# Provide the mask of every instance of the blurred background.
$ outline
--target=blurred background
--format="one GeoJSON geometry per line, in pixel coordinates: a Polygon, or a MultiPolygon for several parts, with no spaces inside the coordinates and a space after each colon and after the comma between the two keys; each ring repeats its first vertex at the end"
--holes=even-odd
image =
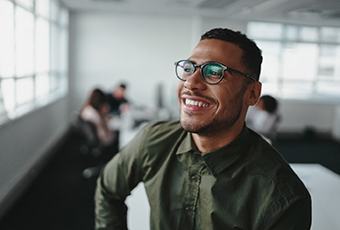
{"type": "Polygon", "coordinates": [[[4,220],[1,229],[19,229],[17,218],[24,219],[35,229],[87,229],[93,229],[92,198],[95,176],[85,179],[81,172],[94,162],[86,158],[80,148],[84,143],[74,133],[74,128],[79,112],[93,89],[99,88],[108,94],[121,82],[127,84],[126,95],[130,108],[121,115],[121,148],[146,121],[178,119],[176,91],[177,79],[174,72],[174,62],[188,57],[204,32],[215,27],[225,27],[240,31],[256,41],[263,52],[264,59],[260,80],[263,84],[263,93],[275,97],[279,104],[279,118],[275,126],[274,147],[278,148],[290,163],[319,163],[339,175],[340,168],[340,1],[335,0],[112,0],[0,0],[0,219],[4,220]],[[44,198],[55,203],[45,205],[47,210],[59,203],[72,203],[68,193],[74,197],[86,193],[88,205],[83,207],[84,201],[65,207],[54,208],[54,214],[40,207],[37,216],[26,216],[34,205],[45,202],[44,198]],[[61,215],[65,209],[69,210],[68,218],[49,219],[45,216],[61,215]],[[60,199],[53,199],[62,186],[66,186],[60,199]],[[84,215],[76,218],[78,204],[84,215]],[[16,206],[22,213],[9,214],[16,206]],[[66,185],[58,184],[64,182],[66,177],[70,182],[66,185]],[[83,162],[76,167],[74,162],[83,162]],[[47,181],[50,185],[40,184],[47,181]]]}

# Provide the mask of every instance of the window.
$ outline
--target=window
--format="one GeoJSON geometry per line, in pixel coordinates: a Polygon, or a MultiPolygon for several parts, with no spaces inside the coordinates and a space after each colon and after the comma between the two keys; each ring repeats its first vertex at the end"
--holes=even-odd
{"type": "Polygon", "coordinates": [[[10,119],[14,119],[25,113],[47,104],[65,95],[68,89],[67,45],[68,35],[68,11],[61,4],[58,0],[2,0],[0,3],[0,75],[0,124],[2,124],[10,119]]]}
{"type": "Polygon", "coordinates": [[[340,28],[330,27],[321,27],[289,25],[278,23],[250,22],[248,24],[247,33],[250,38],[254,39],[262,51],[264,60],[262,66],[262,72],[260,78],[263,84],[263,93],[274,95],[281,98],[304,99],[340,99],[340,28]]]}

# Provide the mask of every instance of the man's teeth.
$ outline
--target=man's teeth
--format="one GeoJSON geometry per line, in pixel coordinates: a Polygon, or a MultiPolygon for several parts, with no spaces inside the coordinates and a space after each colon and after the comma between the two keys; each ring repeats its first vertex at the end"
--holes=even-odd
{"type": "Polygon", "coordinates": [[[196,101],[188,99],[186,99],[185,102],[187,105],[192,105],[200,107],[206,107],[209,105],[200,101],[196,101]]]}

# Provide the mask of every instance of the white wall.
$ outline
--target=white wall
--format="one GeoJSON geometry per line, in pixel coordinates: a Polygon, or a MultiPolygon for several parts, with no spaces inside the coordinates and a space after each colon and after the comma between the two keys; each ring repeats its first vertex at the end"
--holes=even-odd
{"type": "Polygon", "coordinates": [[[175,95],[177,81],[175,76],[173,63],[182,58],[186,58],[192,49],[191,40],[191,35],[192,31],[191,27],[192,19],[187,17],[171,18],[164,16],[151,16],[122,14],[118,15],[114,14],[79,13],[71,15],[70,48],[71,55],[70,60],[71,64],[70,69],[72,78],[70,84],[72,96],[72,109],[79,108],[86,98],[93,87],[98,86],[105,90],[111,90],[113,86],[121,81],[127,82],[128,86],[128,97],[137,105],[154,105],[156,102],[156,85],[160,83],[166,84],[165,91],[165,95],[175,95]]]}
{"type": "Polygon", "coordinates": [[[0,217],[14,200],[14,199],[22,190],[25,183],[31,179],[38,163],[46,157],[54,143],[61,138],[66,131],[68,126],[69,115],[68,110],[68,99],[65,97],[53,103],[35,111],[27,114],[20,118],[0,127],[0,213],[0,217]]]}

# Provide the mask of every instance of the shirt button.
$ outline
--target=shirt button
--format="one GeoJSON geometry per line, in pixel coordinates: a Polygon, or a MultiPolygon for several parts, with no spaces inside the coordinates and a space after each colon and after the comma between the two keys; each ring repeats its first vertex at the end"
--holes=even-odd
{"type": "Polygon", "coordinates": [[[186,207],[185,210],[188,212],[190,212],[191,208],[190,207],[186,207]]]}
{"type": "Polygon", "coordinates": [[[192,175],[191,180],[195,182],[196,181],[196,177],[194,175],[193,177],[192,175]]]}

